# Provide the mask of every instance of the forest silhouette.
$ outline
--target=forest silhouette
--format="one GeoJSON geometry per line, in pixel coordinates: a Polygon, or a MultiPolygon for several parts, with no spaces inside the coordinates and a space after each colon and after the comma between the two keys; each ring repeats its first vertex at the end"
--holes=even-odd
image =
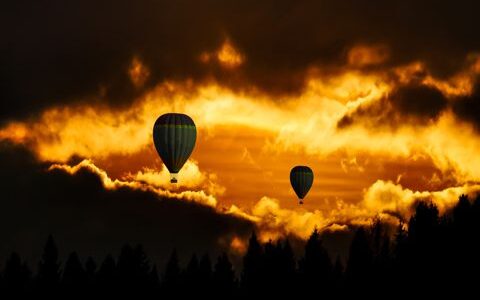
{"type": "Polygon", "coordinates": [[[193,255],[186,266],[181,268],[176,250],[173,251],[164,269],[159,271],[148,257],[140,244],[134,247],[127,244],[122,248],[118,258],[108,254],[103,261],[98,263],[91,257],[82,260],[76,252],[72,252],[64,263],[60,262],[58,250],[53,237],[49,236],[44,247],[44,251],[35,274],[15,251],[7,259],[0,278],[1,295],[62,297],[66,299],[77,298],[133,296],[137,298],[171,298],[202,297],[235,299],[265,297],[303,296],[311,298],[365,297],[376,298],[422,295],[435,296],[451,293],[475,292],[480,268],[480,244],[478,240],[480,233],[480,195],[472,201],[463,194],[454,208],[440,217],[437,206],[427,200],[416,203],[414,213],[408,222],[400,224],[393,234],[379,220],[369,227],[357,227],[350,246],[348,258],[344,263],[339,257],[331,257],[322,244],[322,235],[316,228],[305,243],[303,256],[296,258],[288,240],[272,241],[262,244],[253,232],[250,238],[247,251],[243,257],[243,266],[236,271],[227,254],[223,253],[213,260],[208,254],[193,255]]]}

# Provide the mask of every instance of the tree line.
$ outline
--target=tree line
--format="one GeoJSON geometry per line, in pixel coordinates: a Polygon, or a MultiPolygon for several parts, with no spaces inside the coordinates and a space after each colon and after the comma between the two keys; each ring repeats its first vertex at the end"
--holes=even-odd
{"type": "Polygon", "coordinates": [[[82,298],[96,296],[112,297],[130,295],[158,298],[189,297],[231,298],[276,297],[290,295],[320,298],[355,296],[366,296],[371,298],[408,296],[423,293],[431,296],[449,293],[474,292],[480,276],[480,196],[472,201],[463,194],[454,208],[449,212],[441,216],[436,206],[428,201],[418,202],[413,215],[406,224],[400,224],[393,234],[379,221],[368,227],[361,227],[356,230],[350,246],[348,259],[344,262],[338,257],[332,258],[323,245],[321,233],[315,229],[305,244],[303,256],[297,260],[288,240],[262,243],[258,239],[254,232],[250,238],[242,268],[236,272],[227,254],[223,253],[212,261],[208,254],[201,256],[193,255],[185,267],[180,266],[177,252],[173,251],[164,269],[159,272],[146,255],[141,245],[134,246],[125,245],[116,259],[110,254],[99,264],[90,256],[83,263],[76,252],[72,252],[62,266],[59,260],[59,254],[53,238],[49,236],[35,275],[17,253],[12,253],[5,263],[0,279],[0,293],[17,296],[38,295],[62,296],[66,298],[82,298]]]}

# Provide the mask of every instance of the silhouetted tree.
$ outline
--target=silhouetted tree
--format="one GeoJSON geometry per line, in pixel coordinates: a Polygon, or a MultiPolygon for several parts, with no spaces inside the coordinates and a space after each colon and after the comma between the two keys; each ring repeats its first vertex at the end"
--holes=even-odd
{"type": "Polygon", "coordinates": [[[86,273],[84,269],[76,252],[72,252],[65,263],[64,271],[62,277],[61,281],[63,289],[73,293],[75,295],[85,292],[84,291],[87,281],[86,273]]]}
{"type": "Polygon", "coordinates": [[[159,287],[160,287],[160,283],[159,279],[158,272],[156,265],[153,265],[153,266],[149,274],[148,278],[149,287],[155,294],[158,293],[159,287]]]}
{"type": "Polygon", "coordinates": [[[474,274],[478,274],[478,270],[480,270],[480,244],[476,238],[480,233],[480,193],[473,202],[471,207],[472,211],[472,235],[468,238],[472,240],[472,251],[471,249],[472,257],[471,265],[474,270],[476,270],[474,274]]]}
{"type": "Polygon", "coordinates": [[[294,254],[291,246],[289,241],[285,240],[283,244],[281,254],[281,258],[280,260],[282,265],[281,270],[283,280],[281,281],[286,283],[293,282],[296,270],[296,263],[294,254]]]}
{"type": "Polygon", "coordinates": [[[439,213],[437,207],[432,203],[428,201],[421,201],[416,205],[415,213],[411,218],[409,222],[408,237],[409,254],[407,263],[411,273],[409,277],[412,279],[412,289],[424,289],[428,288],[433,290],[441,279],[441,266],[440,262],[443,251],[441,251],[446,245],[441,240],[439,236],[440,230],[439,213]]]}
{"type": "Polygon", "coordinates": [[[459,197],[459,199],[453,210],[453,215],[455,223],[455,227],[456,226],[463,229],[463,228],[468,227],[469,223],[470,223],[473,210],[472,211],[472,206],[467,196],[463,194],[459,197]]]}
{"type": "Polygon", "coordinates": [[[117,266],[116,270],[119,287],[123,292],[130,291],[136,288],[135,283],[136,278],[135,277],[135,267],[134,250],[129,244],[125,244],[122,248],[119,256],[117,262],[117,266]]]}
{"type": "MultiPolygon", "coordinates": [[[[442,232],[442,235],[451,238],[446,244],[444,240],[439,243],[444,244],[443,256],[447,261],[444,262],[446,269],[453,274],[457,274],[454,279],[454,285],[476,285],[476,278],[470,274],[475,274],[478,270],[475,261],[475,257],[478,256],[478,240],[474,238],[479,233],[475,234],[474,206],[466,195],[461,195],[458,202],[453,209],[453,221],[450,227],[442,228],[447,232],[442,232]]],[[[451,279],[449,283],[445,279],[442,284],[452,284],[451,279]]]]}
{"type": "Polygon", "coordinates": [[[134,249],[129,245],[127,243],[122,249],[118,259],[117,268],[117,273],[120,286],[123,291],[126,292],[138,294],[142,293],[147,287],[149,283],[150,267],[148,259],[141,245],[137,245],[134,249]]]}
{"type": "Polygon", "coordinates": [[[213,277],[213,281],[218,298],[226,298],[228,299],[233,297],[235,290],[236,286],[235,281],[235,277],[233,267],[226,253],[219,256],[215,265],[214,270],[213,277]]]}
{"type": "Polygon", "coordinates": [[[20,256],[15,252],[13,252],[6,262],[5,267],[3,274],[3,285],[5,289],[8,294],[14,297],[18,297],[24,294],[29,286],[31,278],[31,271],[25,263],[22,263],[20,256]]]}
{"type": "Polygon", "coordinates": [[[135,282],[138,287],[143,288],[148,284],[149,280],[149,276],[151,272],[150,262],[147,256],[142,247],[139,243],[135,248],[133,254],[134,264],[134,272],[135,282]]]}
{"type": "Polygon", "coordinates": [[[416,241],[420,243],[428,243],[432,241],[435,237],[433,234],[437,231],[439,223],[439,213],[437,208],[434,204],[430,202],[425,202],[423,201],[418,203],[416,208],[415,213],[411,218],[409,222],[409,229],[408,233],[410,239],[416,241]]]}
{"type": "Polygon", "coordinates": [[[61,291],[64,298],[86,298],[98,295],[107,298],[127,297],[140,299],[150,297],[180,298],[184,297],[233,299],[242,296],[273,298],[288,297],[302,297],[319,295],[326,298],[352,296],[373,298],[394,293],[395,297],[427,295],[430,299],[453,292],[456,298],[474,294],[480,266],[480,248],[477,237],[480,231],[480,195],[472,202],[463,194],[456,205],[440,217],[438,208],[430,201],[420,201],[414,206],[415,210],[406,227],[402,220],[395,234],[390,236],[392,229],[378,220],[370,227],[361,227],[356,230],[350,245],[349,255],[345,269],[339,256],[333,266],[326,250],[323,246],[320,232],[315,229],[305,244],[305,253],[297,271],[295,258],[289,241],[270,241],[262,246],[254,233],[250,237],[248,249],[243,259],[244,264],[240,284],[236,281],[234,269],[226,252],[219,256],[212,272],[212,264],[207,253],[199,260],[194,253],[184,270],[180,269],[177,253],[174,249],[167,265],[160,285],[156,266],[150,267],[150,262],[141,245],[132,248],[127,244],[122,248],[116,265],[113,255],[107,255],[97,272],[94,259],[89,257],[83,265],[76,252],[70,253],[61,276],[57,248],[51,235],[47,240],[35,280],[31,281],[31,271],[15,252],[7,260],[0,281],[0,291],[11,298],[20,298],[32,291],[40,297],[55,298],[61,291]]]}
{"type": "Polygon", "coordinates": [[[342,262],[340,256],[337,256],[337,257],[334,264],[332,274],[333,272],[334,289],[338,296],[343,296],[343,292],[342,289],[344,282],[344,267],[342,262]]]}
{"type": "Polygon", "coordinates": [[[94,257],[89,256],[86,261],[85,264],[85,271],[87,283],[88,285],[92,285],[95,279],[96,272],[97,266],[93,258],[94,257]]]}
{"type": "Polygon", "coordinates": [[[348,287],[351,293],[354,293],[364,295],[365,291],[369,289],[367,282],[372,281],[372,271],[373,255],[365,229],[361,227],[362,228],[357,229],[354,236],[350,247],[349,256],[346,269],[346,276],[348,287]]]}
{"type": "Polygon", "coordinates": [[[207,253],[202,256],[202,257],[199,264],[198,274],[199,294],[204,296],[209,294],[212,288],[212,266],[210,258],[208,254],[207,253]]]}
{"type": "Polygon", "coordinates": [[[49,293],[53,293],[57,291],[58,286],[60,277],[60,264],[58,260],[58,250],[56,246],[52,236],[50,235],[47,240],[39,267],[37,278],[37,286],[41,292],[49,293]]]}
{"type": "Polygon", "coordinates": [[[105,258],[100,267],[96,277],[96,282],[95,286],[98,288],[99,292],[103,295],[112,295],[117,284],[117,277],[116,270],[117,270],[115,261],[112,255],[108,254],[105,258]]]}
{"type": "Polygon", "coordinates": [[[371,229],[372,251],[373,256],[372,267],[372,279],[377,285],[380,292],[388,292],[393,287],[392,276],[391,242],[386,226],[380,220],[376,220],[371,229]]]}
{"type": "Polygon", "coordinates": [[[321,289],[323,294],[329,294],[333,283],[332,276],[332,262],[325,248],[323,247],[320,234],[316,228],[309,238],[305,246],[305,254],[299,263],[299,267],[301,282],[301,290],[307,293],[311,293],[315,290],[321,289]]]}
{"type": "Polygon", "coordinates": [[[295,287],[295,272],[296,264],[292,249],[287,240],[283,246],[281,240],[274,244],[271,240],[264,245],[264,256],[263,260],[264,268],[263,289],[271,296],[276,297],[284,296],[292,293],[295,287]]]}
{"type": "Polygon", "coordinates": [[[247,294],[257,294],[261,289],[263,284],[264,276],[263,267],[263,249],[257,238],[257,237],[254,231],[249,239],[249,243],[247,251],[243,259],[243,269],[241,279],[243,291],[247,294]]]}
{"type": "Polygon", "coordinates": [[[190,296],[198,295],[200,288],[199,263],[197,256],[194,253],[187,265],[187,267],[183,273],[182,283],[184,287],[185,293],[190,296]]]}
{"type": "Polygon", "coordinates": [[[178,294],[178,292],[180,281],[180,268],[176,249],[174,249],[167,263],[162,283],[163,288],[163,292],[168,295],[173,295],[178,294]]]}
{"type": "Polygon", "coordinates": [[[278,290],[274,288],[278,283],[279,278],[280,280],[279,273],[279,268],[280,252],[278,248],[274,244],[272,240],[270,240],[264,245],[263,264],[264,270],[263,283],[262,285],[264,290],[272,292],[269,293],[274,293],[278,291],[278,290]]]}

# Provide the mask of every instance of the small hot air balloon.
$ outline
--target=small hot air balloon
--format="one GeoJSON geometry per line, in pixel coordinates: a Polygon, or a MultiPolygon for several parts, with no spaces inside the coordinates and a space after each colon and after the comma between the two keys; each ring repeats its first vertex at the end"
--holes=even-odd
{"type": "Polygon", "coordinates": [[[192,119],[188,116],[184,114],[174,113],[168,113],[160,116],[156,121],[153,130],[153,139],[155,147],[160,157],[170,173],[170,179],[171,183],[176,183],[178,180],[178,173],[190,156],[195,146],[197,132],[196,131],[196,127],[192,119]]]}
{"type": "Polygon", "coordinates": [[[300,201],[299,203],[303,205],[303,200],[306,195],[312,186],[314,177],[313,172],[308,166],[295,166],[290,173],[290,181],[293,188],[300,201]]]}

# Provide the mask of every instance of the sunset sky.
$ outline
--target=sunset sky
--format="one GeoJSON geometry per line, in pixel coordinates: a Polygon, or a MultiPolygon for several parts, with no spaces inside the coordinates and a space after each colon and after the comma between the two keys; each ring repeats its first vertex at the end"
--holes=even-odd
{"type": "MultiPolygon", "coordinates": [[[[412,205],[419,199],[432,199],[443,213],[452,206],[461,193],[472,194],[480,190],[480,38],[477,22],[478,2],[398,1],[142,1],[8,1],[0,13],[0,136],[2,153],[1,178],[11,177],[11,170],[17,170],[19,186],[3,183],[4,203],[23,198],[14,188],[22,185],[22,173],[37,167],[42,178],[59,171],[73,178],[83,171],[99,177],[105,190],[149,192],[160,197],[154,201],[185,201],[186,205],[207,206],[213,215],[247,222],[259,230],[262,240],[290,236],[305,239],[315,227],[322,230],[341,231],[351,226],[371,223],[377,217],[396,225],[410,216],[412,205]],[[186,113],[193,119],[197,128],[197,142],[194,152],[180,173],[178,186],[169,183],[169,175],[153,146],[152,129],[157,117],[168,112],[186,113]],[[294,165],[308,165],[314,170],[315,180],[303,206],[299,206],[289,181],[289,172],[294,165]],[[6,159],[17,154],[31,156],[33,163],[16,165],[6,159]]],[[[247,230],[234,225],[211,238],[241,252],[247,230]]],[[[33,235],[34,221],[9,241],[13,244],[23,244],[22,237],[33,235]]],[[[171,221],[172,228],[181,221],[200,228],[205,225],[178,218],[171,221]]],[[[147,207],[139,206],[134,217],[150,214],[147,207]]],[[[61,187],[61,182],[56,185],[66,198],[75,191],[61,187]]],[[[40,203],[52,195],[33,192],[40,203]]],[[[45,225],[45,232],[61,226],[59,222],[45,225]]],[[[31,208],[26,204],[13,214],[31,208]]]]}

